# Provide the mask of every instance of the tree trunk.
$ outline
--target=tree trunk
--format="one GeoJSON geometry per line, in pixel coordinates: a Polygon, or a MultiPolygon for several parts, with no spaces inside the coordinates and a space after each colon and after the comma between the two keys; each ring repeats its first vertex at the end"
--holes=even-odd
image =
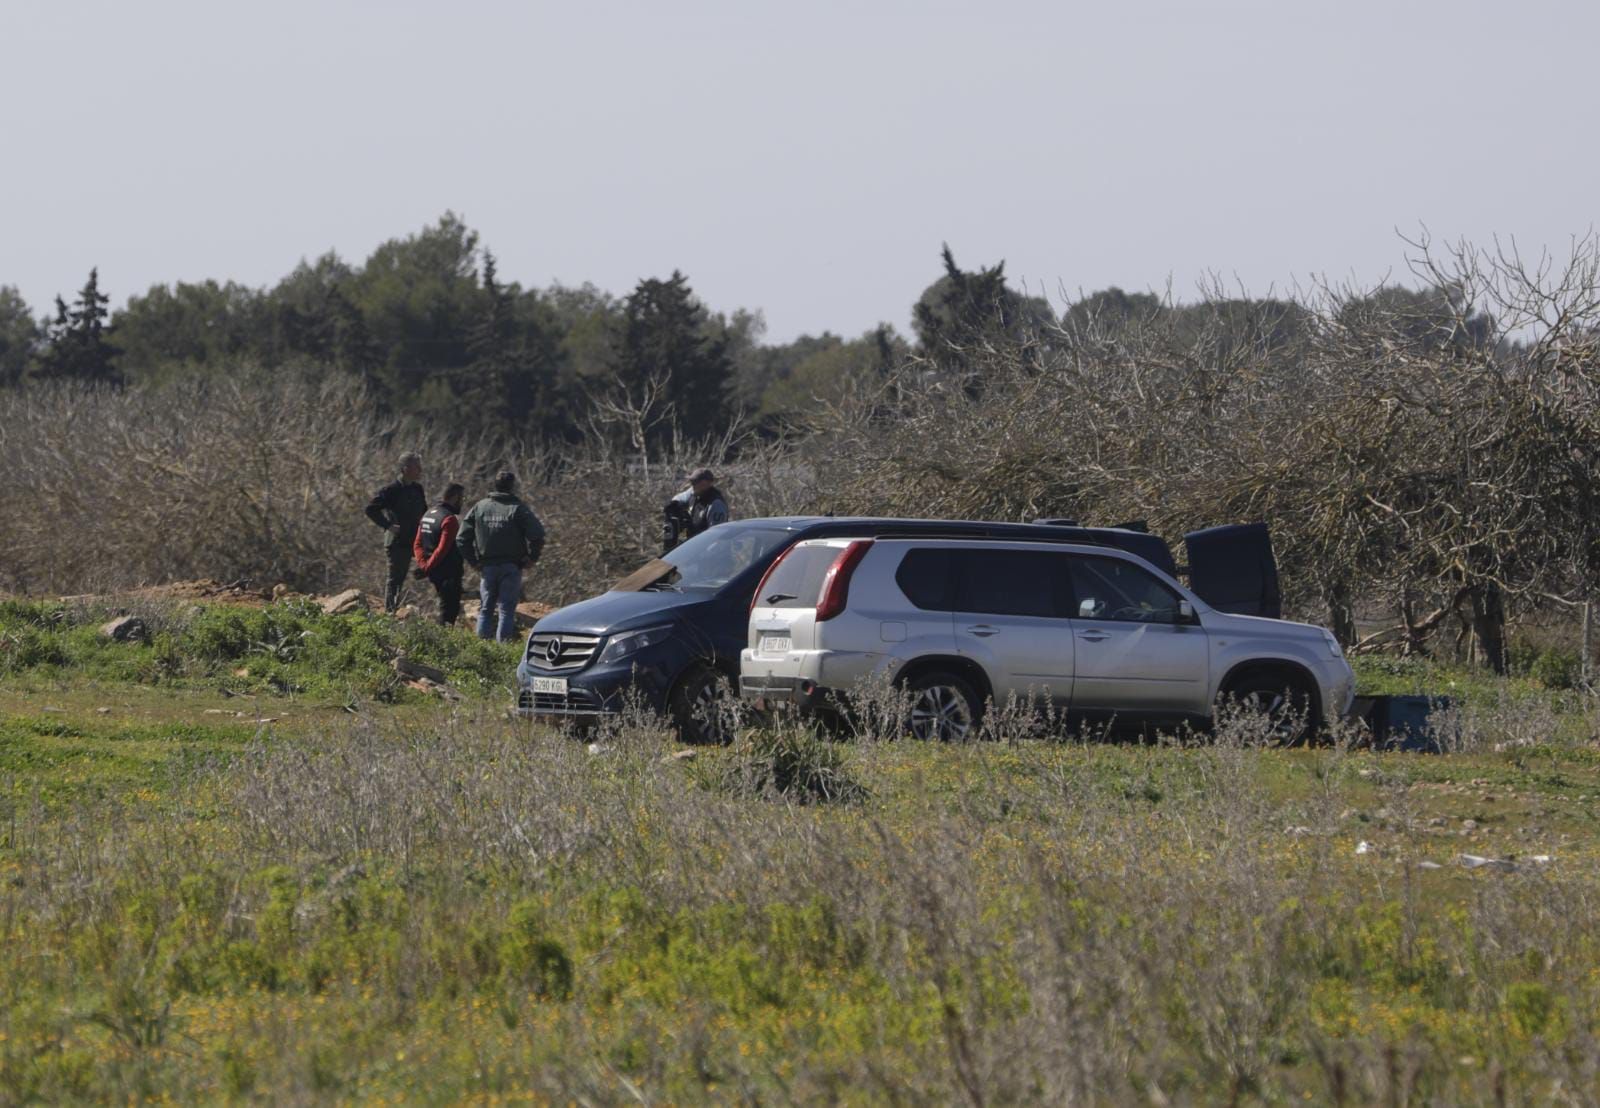
{"type": "Polygon", "coordinates": [[[1341,646],[1347,649],[1357,641],[1357,634],[1353,609],[1350,599],[1350,592],[1348,584],[1342,580],[1329,586],[1326,593],[1330,629],[1341,646]]]}
{"type": "Polygon", "coordinates": [[[1486,666],[1498,675],[1505,675],[1507,667],[1505,640],[1505,613],[1502,593],[1495,584],[1489,583],[1475,588],[1471,595],[1474,636],[1474,662],[1486,666]]]}

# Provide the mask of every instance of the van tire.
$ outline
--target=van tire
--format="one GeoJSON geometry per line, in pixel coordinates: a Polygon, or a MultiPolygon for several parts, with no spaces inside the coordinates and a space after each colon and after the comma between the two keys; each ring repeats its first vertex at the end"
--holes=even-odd
{"type": "Polygon", "coordinates": [[[971,741],[977,737],[982,722],[984,703],[967,680],[950,671],[932,670],[917,675],[905,683],[907,702],[906,728],[914,738],[927,741],[958,742],[971,741]]]}
{"type": "Polygon", "coordinates": [[[681,741],[694,745],[713,744],[726,745],[733,740],[733,731],[728,715],[729,702],[732,698],[727,677],[709,664],[694,665],[678,680],[668,697],[668,713],[681,741]]]}

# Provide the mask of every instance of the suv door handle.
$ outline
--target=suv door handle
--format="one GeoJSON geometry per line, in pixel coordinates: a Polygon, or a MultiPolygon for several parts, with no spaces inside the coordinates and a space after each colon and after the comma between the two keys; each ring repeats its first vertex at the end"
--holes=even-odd
{"type": "Polygon", "coordinates": [[[1080,637],[1087,641],[1096,642],[1104,641],[1110,637],[1110,634],[1105,631],[1096,629],[1079,632],[1080,637]]]}
{"type": "Polygon", "coordinates": [[[980,637],[988,637],[999,633],[1000,628],[988,625],[978,625],[967,628],[968,632],[980,637]]]}

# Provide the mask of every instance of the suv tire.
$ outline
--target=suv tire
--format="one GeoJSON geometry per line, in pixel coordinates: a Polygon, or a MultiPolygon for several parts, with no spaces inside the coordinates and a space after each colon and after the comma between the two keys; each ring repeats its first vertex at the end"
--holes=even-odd
{"type": "Polygon", "coordinates": [[[1318,733],[1320,724],[1315,711],[1313,694],[1302,679],[1271,673],[1246,674],[1231,682],[1219,696],[1217,706],[1219,711],[1231,704],[1243,710],[1262,712],[1270,720],[1271,732],[1280,746],[1296,746],[1308,741],[1318,733]]]}
{"type": "Polygon", "coordinates": [[[906,721],[907,730],[917,739],[950,742],[966,742],[977,737],[983,714],[983,702],[966,679],[947,671],[928,671],[909,680],[905,686],[909,703],[906,721]]]}

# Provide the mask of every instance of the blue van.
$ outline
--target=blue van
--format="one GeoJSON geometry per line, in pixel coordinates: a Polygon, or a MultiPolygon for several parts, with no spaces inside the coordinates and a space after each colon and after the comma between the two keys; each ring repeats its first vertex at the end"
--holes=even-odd
{"type": "Polygon", "coordinates": [[[532,628],[517,673],[517,713],[523,717],[591,723],[635,705],[667,715],[687,742],[712,740],[707,723],[718,698],[738,689],[740,652],[746,644],[748,617],[756,588],[772,562],[797,541],[834,536],[919,537],[1094,543],[1128,550],[1171,574],[1187,573],[1192,590],[1221,611],[1278,618],[1281,614],[1278,578],[1265,525],[1258,524],[1215,528],[1184,536],[1190,565],[1180,568],[1163,538],[1132,527],[1080,527],[1068,521],[1016,523],[806,516],[739,520],[713,527],[639,569],[603,594],[549,613],[532,628]]]}

